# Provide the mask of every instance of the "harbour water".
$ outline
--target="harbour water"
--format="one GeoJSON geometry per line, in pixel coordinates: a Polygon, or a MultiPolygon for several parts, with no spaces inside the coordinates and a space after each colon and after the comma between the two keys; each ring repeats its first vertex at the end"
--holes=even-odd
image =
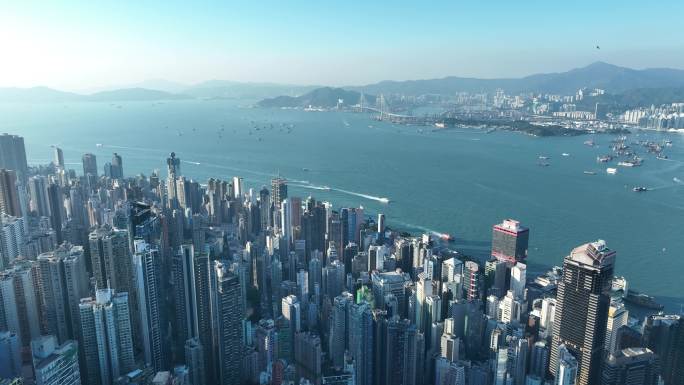
{"type": "Polygon", "coordinates": [[[560,262],[574,246],[601,238],[618,253],[615,274],[624,275],[633,289],[656,296],[670,311],[678,311],[684,300],[684,238],[681,225],[684,218],[684,135],[638,132],[629,135],[627,141],[672,139],[674,145],[666,150],[669,160],[660,160],[639,151],[646,158],[643,166],[630,168],[595,162],[597,155],[609,153],[610,135],[538,138],[511,132],[462,129],[434,132],[428,127],[399,126],[370,120],[367,115],[338,112],[313,112],[243,108],[239,102],[221,100],[156,102],[37,104],[0,104],[0,131],[25,136],[29,163],[46,163],[52,160],[51,144],[62,147],[67,164],[81,174],[81,155],[86,152],[96,153],[99,170],[115,151],[123,157],[125,175],[148,174],[157,168],[165,178],[164,159],[173,150],[182,160],[182,173],[203,183],[210,177],[242,176],[250,187],[260,188],[278,173],[290,180],[290,194],[332,201],[337,206],[363,206],[368,214],[385,213],[389,226],[414,232],[429,231],[448,232],[456,237],[455,246],[467,254],[482,257],[488,254],[492,225],[507,217],[518,219],[531,228],[529,258],[530,272],[537,272],[560,262]],[[539,156],[547,156],[548,167],[539,167],[539,156]],[[618,167],[616,175],[607,175],[606,167],[618,167]],[[650,191],[635,193],[634,186],[646,186],[650,191]],[[590,138],[597,143],[593,148],[582,143],[590,138]]]}

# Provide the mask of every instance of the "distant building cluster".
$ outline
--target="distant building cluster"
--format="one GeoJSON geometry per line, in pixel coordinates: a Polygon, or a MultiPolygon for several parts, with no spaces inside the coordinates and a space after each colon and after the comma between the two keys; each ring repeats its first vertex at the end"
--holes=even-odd
{"type": "MultiPolygon", "coordinates": [[[[480,262],[458,252],[449,234],[432,233],[413,236],[393,230],[382,214],[369,215],[362,207],[335,207],[332,203],[292,194],[284,177],[274,177],[269,185],[254,190],[240,177],[224,180],[212,178],[202,184],[183,175],[179,156],[172,152],[166,160],[166,175],[126,175],[122,155],[114,154],[100,172],[95,154],[82,155],[83,173],[66,169],[62,149],[55,148],[55,160],[50,165],[27,167],[23,138],[0,134],[0,385],[26,384],[49,385],[240,385],[551,385],[684,385],[684,320],[681,315],[652,312],[642,320],[631,319],[625,303],[631,298],[625,279],[613,277],[618,254],[600,239],[570,249],[561,266],[534,277],[526,265],[531,229],[510,218],[492,226],[491,258],[480,262]]],[[[499,95],[496,103],[515,106],[519,101],[499,95]]]]}
{"type": "Polygon", "coordinates": [[[620,118],[623,122],[638,125],[641,127],[658,130],[680,129],[684,129],[684,103],[673,103],[670,105],[666,105],[659,107],[652,106],[649,108],[634,109],[625,111],[620,118]]]}

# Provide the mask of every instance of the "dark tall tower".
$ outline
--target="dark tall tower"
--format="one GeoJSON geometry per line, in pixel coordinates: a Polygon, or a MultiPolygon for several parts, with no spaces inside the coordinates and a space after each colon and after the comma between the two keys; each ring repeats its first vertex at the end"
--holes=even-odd
{"type": "Polygon", "coordinates": [[[272,194],[272,201],[275,208],[279,209],[282,202],[288,197],[286,179],[278,177],[271,180],[272,194]]]}
{"type": "Polygon", "coordinates": [[[24,138],[16,135],[10,135],[5,133],[5,134],[0,135],[0,168],[15,170],[22,184],[25,185],[28,176],[27,173],[28,168],[24,143],[24,138]]]}
{"type": "Polygon", "coordinates": [[[499,260],[512,263],[518,261],[523,261],[527,257],[529,234],[529,229],[521,225],[517,220],[507,219],[501,223],[493,226],[492,239],[492,256],[499,260]]]}
{"type": "Polygon", "coordinates": [[[215,289],[213,302],[216,312],[214,316],[217,327],[214,331],[216,336],[215,340],[217,344],[216,348],[218,361],[217,366],[219,378],[218,385],[237,385],[242,383],[241,374],[244,344],[242,338],[242,325],[243,315],[240,309],[241,299],[241,290],[238,276],[229,271],[225,265],[215,260],[212,285],[215,289]]]}
{"type": "Polygon", "coordinates": [[[97,166],[96,156],[91,153],[87,153],[82,156],[82,160],[84,176],[92,175],[96,176],[98,175],[97,166]]]}
{"type": "Polygon", "coordinates": [[[684,320],[681,315],[661,315],[649,315],[644,322],[642,333],[643,337],[642,345],[648,348],[659,356],[662,376],[665,384],[670,385],[680,385],[684,384],[684,320]]]}
{"type": "Polygon", "coordinates": [[[556,312],[552,340],[551,362],[550,367],[552,374],[556,375],[559,359],[559,347],[563,344],[576,359],[578,364],[576,385],[587,385],[600,383],[602,359],[610,298],[610,292],[616,252],[607,248],[604,241],[600,240],[595,242],[585,244],[574,249],[564,260],[562,280],[558,287],[556,312]]]}
{"type": "Polygon", "coordinates": [[[16,172],[12,170],[0,169],[0,214],[2,213],[16,217],[21,217],[22,215],[19,196],[19,192],[17,184],[17,177],[16,172]]]}
{"type": "Polygon", "coordinates": [[[64,201],[63,194],[59,185],[52,183],[47,188],[47,195],[49,204],[50,212],[51,226],[56,233],[57,241],[60,245],[63,240],[62,227],[63,221],[64,201]]]}
{"type": "Polygon", "coordinates": [[[116,153],[114,153],[112,158],[111,167],[111,178],[115,179],[119,179],[123,178],[123,172],[122,157],[116,153]]]}

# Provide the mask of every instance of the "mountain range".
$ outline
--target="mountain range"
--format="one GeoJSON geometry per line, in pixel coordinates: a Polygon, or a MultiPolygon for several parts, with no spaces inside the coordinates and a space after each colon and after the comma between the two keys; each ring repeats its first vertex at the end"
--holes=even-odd
{"type": "MultiPolygon", "coordinates": [[[[220,98],[262,100],[261,105],[289,107],[313,104],[317,99],[329,103],[336,104],[338,99],[343,99],[348,103],[354,98],[358,99],[358,94],[350,94],[349,91],[373,95],[384,94],[422,95],[427,94],[453,95],[458,92],[492,92],[500,88],[509,93],[532,92],[566,94],[573,94],[580,88],[600,88],[612,95],[636,93],[641,100],[645,97],[658,95],[657,89],[667,89],[666,97],[658,98],[665,101],[684,95],[684,70],[663,68],[656,68],[637,70],[601,62],[597,62],[584,67],[557,73],[536,74],[520,78],[483,79],[452,76],[438,79],[395,81],[384,81],[366,85],[338,88],[270,83],[249,83],[221,80],[212,80],[192,85],[185,85],[161,79],[150,80],[125,87],[86,94],[61,91],[45,87],[21,88],[0,88],[0,102],[56,102],[81,101],[167,100],[194,98],[222,99],[220,98]]],[[[634,101],[632,95],[620,99],[634,101]]]]}

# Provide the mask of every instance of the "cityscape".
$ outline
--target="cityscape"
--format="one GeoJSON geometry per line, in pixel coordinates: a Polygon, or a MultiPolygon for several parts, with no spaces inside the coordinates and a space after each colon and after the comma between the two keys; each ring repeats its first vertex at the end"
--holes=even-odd
{"type": "Polygon", "coordinates": [[[397,1],[324,3],[304,2],[34,2],[29,0],[0,5],[0,166],[0,385],[684,385],[684,238],[681,233],[684,184],[684,53],[680,26],[684,3],[665,0],[656,6],[637,2],[431,2],[427,4],[397,1]]]}

